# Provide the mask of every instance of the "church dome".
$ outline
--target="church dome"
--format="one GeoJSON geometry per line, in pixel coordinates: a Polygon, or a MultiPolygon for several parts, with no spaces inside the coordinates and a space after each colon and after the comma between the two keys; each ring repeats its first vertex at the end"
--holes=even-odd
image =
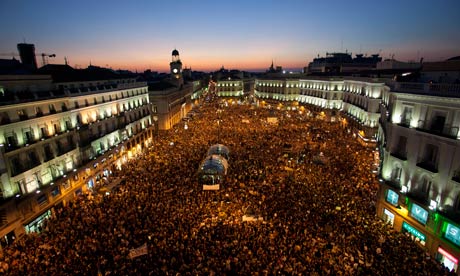
{"type": "Polygon", "coordinates": [[[179,54],[178,50],[174,49],[172,52],[172,56],[179,56],[179,54]]]}

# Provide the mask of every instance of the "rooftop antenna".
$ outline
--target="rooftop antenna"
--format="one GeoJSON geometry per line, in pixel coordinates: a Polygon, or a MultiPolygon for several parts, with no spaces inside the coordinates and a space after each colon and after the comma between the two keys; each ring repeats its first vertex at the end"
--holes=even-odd
{"type": "Polygon", "coordinates": [[[66,56],[64,57],[65,65],[68,65],[68,61],[66,56]]]}
{"type": "Polygon", "coordinates": [[[340,50],[342,53],[343,49],[343,37],[341,40],[341,46],[340,50]]]}
{"type": "Polygon", "coordinates": [[[361,55],[362,52],[362,44],[360,44],[360,50],[359,51],[361,55]]]}

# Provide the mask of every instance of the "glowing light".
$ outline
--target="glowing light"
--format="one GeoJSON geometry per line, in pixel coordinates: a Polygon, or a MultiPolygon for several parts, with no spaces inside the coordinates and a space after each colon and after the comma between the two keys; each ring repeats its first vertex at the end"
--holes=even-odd
{"type": "Polygon", "coordinates": [[[453,256],[449,253],[440,247],[439,246],[438,251],[439,253],[446,257],[450,260],[456,264],[458,264],[458,259],[453,256]]]}

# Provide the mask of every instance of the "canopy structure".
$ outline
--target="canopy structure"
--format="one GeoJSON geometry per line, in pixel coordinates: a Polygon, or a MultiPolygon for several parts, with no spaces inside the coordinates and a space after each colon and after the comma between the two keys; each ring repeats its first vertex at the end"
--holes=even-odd
{"type": "Polygon", "coordinates": [[[221,156],[227,160],[229,160],[229,149],[225,145],[219,144],[215,144],[210,147],[206,156],[217,155],[221,156]]]}
{"type": "Polygon", "coordinates": [[[228,166],[228,163],[226,159],[219,155],[214,154],[207,157],[201,162],[200,166],[199,173],[204,174],[211,174],[226,175],[228,166]]]}
{"type": "Polygon", "coordinates": [[[227,172],[228,167],[228,163],[226,159],[219,155],[210,155],[203,160],[200,165],[198,173],[198,178],[201,184],[220,184],[223,180],[227,172]]]}

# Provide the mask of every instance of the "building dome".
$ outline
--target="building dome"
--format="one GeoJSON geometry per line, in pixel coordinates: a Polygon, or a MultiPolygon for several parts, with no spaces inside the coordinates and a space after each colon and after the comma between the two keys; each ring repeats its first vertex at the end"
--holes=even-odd
{"type": "Polygon", "coordinates": [[[174,49],[172,52],[172,56],[179,56],[179,54],[178,50],[174,49]]]}

